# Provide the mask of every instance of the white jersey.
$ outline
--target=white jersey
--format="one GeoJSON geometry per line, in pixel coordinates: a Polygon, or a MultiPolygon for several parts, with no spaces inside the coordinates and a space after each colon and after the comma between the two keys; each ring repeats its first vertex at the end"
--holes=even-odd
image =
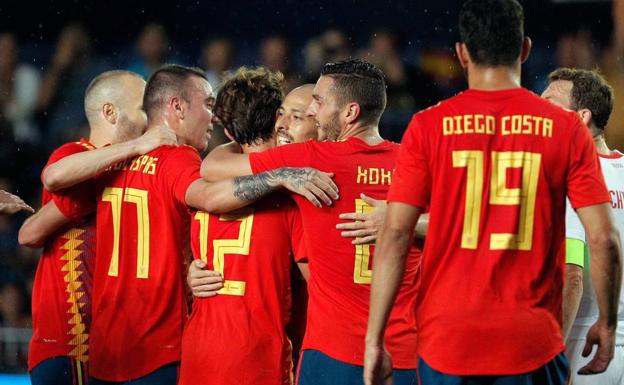
{"type": "MultiPolygon", "coordinates": [[[[612,201],[613,214],[623,245],[624,227],[624,154],[615,151],[610,155],[599,155],[602,170],[612,201]]],[[[585,339],[588,329],[596,322],[599,313],[594,290],[589,272],[589,265],[586,253],[583,281],[583,293],[578,312],[569,337],[572,340],[585,339]]],[[[587,245],[584,229],[578,217],[568,201],[566,215],[566,238],[577,239],[582,241],[587,245]]],[[[624,289],[620,294],[616,340],[616,345],[624,345],[624,289]]]]}

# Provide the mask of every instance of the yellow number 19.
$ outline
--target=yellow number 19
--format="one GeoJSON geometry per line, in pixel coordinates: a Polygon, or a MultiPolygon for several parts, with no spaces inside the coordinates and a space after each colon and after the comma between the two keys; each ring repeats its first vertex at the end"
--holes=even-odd
{"type": "MultiPolygon", "coordinates": [[[[531,250],[532,245],[535,204],[540,171],[541,154],[528,152],[511,151],[507,152],[492,152],[492,172],[490,182],[490,188],[489,205],[520,205],[520,213],[517,233],[492,233],[490,239],[490,250],[531,250]],[[508,168],[522,168],[522,181],[520,188],[507,188],[507,172],[508,168]]],[[[476,249],[478,244],[482,196],[483,192],[484,156],[483,151],[453,151],[453,166],[467,168],[464,220],[461,243],[461,247],[467,249],[476,249]]]]}

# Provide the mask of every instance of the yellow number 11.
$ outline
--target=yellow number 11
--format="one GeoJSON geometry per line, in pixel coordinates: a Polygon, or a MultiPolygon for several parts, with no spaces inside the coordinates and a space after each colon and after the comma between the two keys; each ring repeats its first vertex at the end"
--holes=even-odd
{"type": "MultiPolygon", "coordinates": [[[[511,151],[507,152],[492,152],[492,170],[490,182],[490,188],[489,205],[520,205],[520,210],[518,228],[518,233],[492,233],[490,239],[490,250],[531,250],[532,245],[535,203],[540,171],[541,154],[528,152],[511,151]],[[507,188],[507,172],[508,168],[522,168],[522,181],[520,188],[507,188]]],[[[461,247],[467,249],[476,249],[479,237],[481,206],[483,193],[484,151],[453,151],[453,167],[467,168],[464,220],[461,243],[461,247]]]]}

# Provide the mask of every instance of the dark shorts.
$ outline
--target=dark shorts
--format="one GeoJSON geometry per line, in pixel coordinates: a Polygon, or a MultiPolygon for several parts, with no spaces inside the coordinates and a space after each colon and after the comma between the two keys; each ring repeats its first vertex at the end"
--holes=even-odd
{"type": "MultiPolygon", "coordinates": [[[[304,350],[301,356],[297,374],[296,385],[363,385],[363,367],[342,362],[334,359],[316,350],[304,350]]],[[[393,372],[394,385],[417,385],[416,373],[416,369],[400,370],[395,369],[393,372]]]]}
{"type": "Polygon", "coordinates": [[[88,369],[87,364],[66,356],[61,357],[55,357],[44,360],[34,367],[30,373],[30,377],[32,385],[84,385],[88,384],[88,369]]]}
{"type": "Polygon", "coordinates": [[[569,375],[569,365],[564,353],[560,353],[554,359],[535,371],[519,375],[497,376],[457,376],[444,374],[432,368],[425,362],[421,359],[419,363],[418,369],[421,385],[566,385],[569,375]]]}
{"type": "Polygon", "coordinates": [[[124,384],[141,385],[174,385],[177,383],[179,371],[179,362],[176,362],[165,365],[142,377],[132,380],[124,382],[116,382],[104,381],[91,377],[89,380],[89,385],[120,385],[124,384]]]}

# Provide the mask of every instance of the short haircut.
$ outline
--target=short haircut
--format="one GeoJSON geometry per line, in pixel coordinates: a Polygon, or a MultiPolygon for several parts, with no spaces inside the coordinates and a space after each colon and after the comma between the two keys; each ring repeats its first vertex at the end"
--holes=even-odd
{"type": "Polygon", "coordinates": [[[548,75],[549,82],[560,81],[569,81],[573,84],[570,97],[573,110],[577,111],[585,108],[590,110],[592,114],[591,122],[600,130],[604,130],[608,122],[611,113],[613,109],[614,98],[613,89],[601,75],[596,70],[590,70],[567,68],[559,68],[548,75]]]}
{"type": "Polygon", "coordinates": [[[143,102],[143,107],[147,115],[148,119],[167,102],[170,97],[176,95],[190,103],[187,80],[194,76],[199,77],[207,81],[206,73],[199,68],[194,67],[190,67],[174,64],[168,64],[161,67],[151,75],[147,82],[143,102]]]}
{"type": "Polygon", "coordinates": [[[511,66],[520,58],[524,36],[524,15],[522,7],[516,0],[468,0],[462,6],[459,17],[459,27],[460,41],[466,44],[472,60],[476,65],[495,66],[511,66]]]}
{"type": "Polygon", "coordinates": [[[273,136],[276,119],[276,112],[284,98],[283,89],[284,76],[280,71],[273,72],[264,67],[252,68],[241,67],[220,86],[214,107],[214,114],[238,144],[252,145],[269,139],[273,136]]]}
{"type": "Polygon", "coordinates": [[[330,63],[324,64],[320,75],[331,77],[334,81],[333,88],[338,100],[343,106],[347,103],[354,102],[359,104],[360,108],[362,121],[367,122],[378,122],[386,106],[386,86],[382,70],[370,63],[360,59],[351,59],[330,63]]]}
{"type": "Polygon", "coordinates": [[[108,94],[111,92],[111,88],[115,88],[121,91],[122,85],[118,84],[117,81],[124,76],[132,76],[143,79],[140,75],[134,72],[125,70],[110,70],[102,73],[91,80],[85,91],[84,104],[85,113],[88,119],[90,118],[90,110],[93,108],[99,108],[102,106],[93,106],[104,93],[108,94]]]}

